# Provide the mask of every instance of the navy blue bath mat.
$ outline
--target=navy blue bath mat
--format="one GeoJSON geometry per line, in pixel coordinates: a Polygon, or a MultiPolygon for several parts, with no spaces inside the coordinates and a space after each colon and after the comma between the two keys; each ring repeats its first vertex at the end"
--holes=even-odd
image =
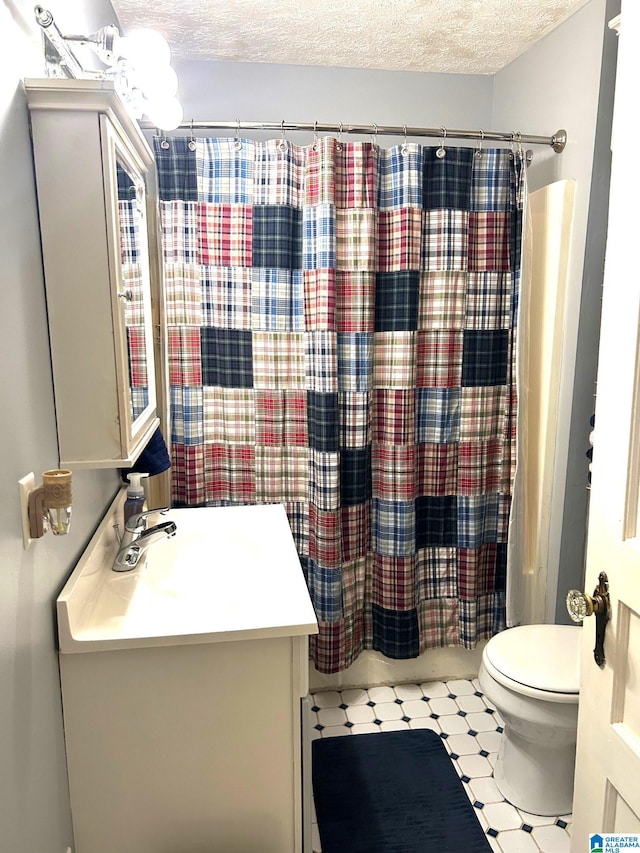
{"type": "Polygon", "coordinates": [[[440,737],[432,730],[412,730],[355,735],[315,740],[312,744],[312,780],[322,853],[470,853],[491,853],[491,848],[440,737]]]}

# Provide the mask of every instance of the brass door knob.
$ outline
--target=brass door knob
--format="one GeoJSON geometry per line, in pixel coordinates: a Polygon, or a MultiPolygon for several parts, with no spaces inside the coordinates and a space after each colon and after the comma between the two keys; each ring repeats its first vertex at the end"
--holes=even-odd
{"type": "Polygon", "coordinates": [[[604,599],[599,595],[591,596],[576,589],[572,589],[567,593],[566,600],[566,606],[569,615],[574,622],[581,622],[588,617],[595,613],[602,612],[606,605],[604,599]]]}
{"type": "Polygon", "coordinates": [[[602,668],[606,661],[604,650],[604,638],[606,626],[610,617],[610,600],[608,588],[608,579],[606,573],[600,572],[597,585],[592,596],[575,589],[569,590],[566,597],[566,605],[568,613],[572,620],[576,622],[581,622],[592,614],[596,614],[596,645],[594,651],[594,657],[598,666],[602,668]]]}

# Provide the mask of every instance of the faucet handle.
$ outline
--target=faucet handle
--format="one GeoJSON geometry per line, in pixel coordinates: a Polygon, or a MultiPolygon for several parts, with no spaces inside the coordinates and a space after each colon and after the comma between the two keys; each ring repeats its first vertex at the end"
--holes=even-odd
{"type": "Polygon", "coordinates": [[[147,518],[152,515],[159,514],[165,515],[169,511],[170,507],[161,507],[133,515],[128,520],[125,527],[126,531],[130,533],[138,533],[146,530],[147,524],[147,518]]]}

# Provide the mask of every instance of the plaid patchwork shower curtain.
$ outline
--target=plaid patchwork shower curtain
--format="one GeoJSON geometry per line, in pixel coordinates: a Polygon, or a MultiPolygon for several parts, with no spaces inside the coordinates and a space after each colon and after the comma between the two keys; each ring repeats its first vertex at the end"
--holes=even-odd
{"type": "Polygon", "coordinates": [[[123,301],[126,333],[127,357],[129,368],[129,388],[132,419],[135,420],[149,404],[148,367],[146,356],[147,344],[145,332],[143,271],[140,250],[142,238],[140,230],[143,225],[138,208],[137,192],[135,184],[125,170],[116,161],[116,171],[118,191],[118,220],[120,244],[120,260],[123,291],[129,291],[131,298],[123,301]]]}
{"type": "Polygon", "coordinates": [[[406,145],[384,149],[367,142],[344,143],[328,136],[305,148],[283,140],[155,139],[159,175],[169,346],[175,505],[218,505],[253,502],[284,503],[321,628],[311,645],[315,667],[325,673],[347,668],[363,649],[376,649],[391,658],[410,658],[431,647],[459,645],[471,648],[504,627],[507,533],[516,454],[516,325],[519,282],[523,165],[519,151],[448,147],[442,159],[434,146],[406,145]]]}

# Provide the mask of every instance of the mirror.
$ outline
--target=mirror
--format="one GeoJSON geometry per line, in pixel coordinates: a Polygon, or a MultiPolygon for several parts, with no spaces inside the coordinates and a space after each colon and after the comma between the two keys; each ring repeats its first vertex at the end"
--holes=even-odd
{"type": "Polygon", "coordinates": [[[153,373],[151,319],[148,291],[148,266],[144,185],[140,177],[131,170],[117,156],[116,163],[118,216],[120,253],[120,287],[118,295],[124,312],[128,376],[128,401],[133,435],[136,431],[136,422],[146,411],[150,404],[155,405],[155,396],[152,392],[154,379],[153,373]]]}

